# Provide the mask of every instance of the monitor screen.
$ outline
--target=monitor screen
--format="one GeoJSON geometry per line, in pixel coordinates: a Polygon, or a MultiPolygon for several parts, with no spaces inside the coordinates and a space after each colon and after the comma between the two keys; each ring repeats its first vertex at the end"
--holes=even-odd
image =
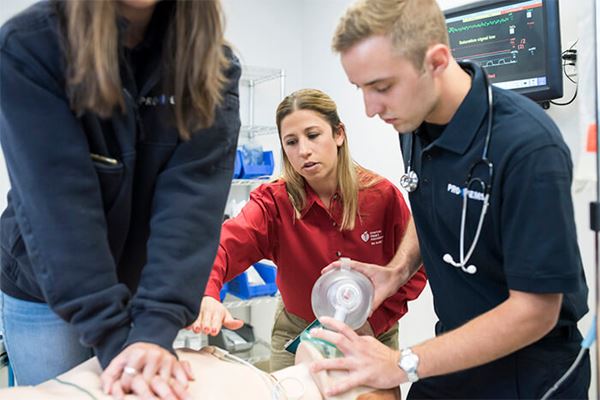
{"type": "Polygon", "coordinates": [[[516,91],[537,101],[542,101],[562,97],[563,90],[558,5],[558,0],[485,0],[459,7],[445,12],[451,52],[458,61],[472,61],[484,67],[491,83],[499,87],[516,91]]]}

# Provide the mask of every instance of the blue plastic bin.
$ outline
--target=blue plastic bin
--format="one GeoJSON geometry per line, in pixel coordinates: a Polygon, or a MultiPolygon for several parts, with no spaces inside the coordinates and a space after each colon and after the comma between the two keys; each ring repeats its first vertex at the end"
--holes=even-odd
{"type": "Polygon", "coordinates": [[[228,289],[229,283],[227,282],[225,283],[224,283],[220,292],[220,301],[223,302],[224,298],[225,298],[227,293],[228,293],[228,289]]]}
{"type": "Polygon", "coordinates": [[[247,299],[259,296],[272,296],[277,293],[276,278],[276,269],[274,266],[258,262],[253,265],[256,270],[266,284],[254,285],[249,284],[246,271],[229,282],[228,288],[228,292],[242,299],[247,299]]]}
{"type": "Polygon", "coordinates": [[[242,171],[242,178],[246,179],[250,179],[262,176],[271,176],[273,172],[274,168],[274,156],[272,151],[263,151],[263,163],[258,165],[250,163],[244,156],[240,150],[241,167],[242,171]]]}
{"type": "Polygon", "coordinates": [[[234,168],[233,179],[237,179],[241,178],[243,174],[242,167],[242,152],[238,149],[236,152],[234,164],[234,168]]]}

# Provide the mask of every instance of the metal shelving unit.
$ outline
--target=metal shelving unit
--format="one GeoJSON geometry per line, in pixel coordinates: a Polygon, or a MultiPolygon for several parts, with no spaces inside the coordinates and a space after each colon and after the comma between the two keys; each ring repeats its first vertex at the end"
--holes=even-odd
{"type": "Polygon", "coordinates": [[[273,135],[277,135],[277,129],[275,126],[253,125],[245,125],[241,127],[240,134],[245,136],[249,138],[253,138],[258,136],[273,135]]]}
{"type": "MultiPolygon", "coordinates": [[[[250,104],[253,105],[255,99],[254,96],[254,88],[259,84],[277,79],[279,79],[280,87],[280,98],[283,98],[285,94],[285,73],[284,69],[269,68],[252,66],[242,66],[242,74],[240,78],[240,84],[248,86],[250,89],[250,104]]],[[[253,113],[253,108],[251,108],[249,123],[250,126],[254,125],[253,113]]]]}
{"type": "Polygon", "coordinates": [[[248,124],[241,127],[241,134],[245,135],[249,138],[253,138],[260,135],[268,135],[277,133],[276,127],[272,126],[261,126],[255,124],[255,90],[257,85],[274,80],[279,80],[280,99],[283,99],[285,92],[285,73],[284,69],[267,68],[252,66],[243,66],[240,81],[240,85],[248,87],[249,94],[248,113],[248,124]]]}
{"type": "Polygon", "coordinates": [[[269,176],[264,176],[266,177],[261,177],[253,179],[233,179],[232,181],[232,185],[235,186],[250,186],[259,185],[263,183],[269,182],[269,180],[273,177],[269,176]]]}
{"type": "MultiPolygon", "coordinates": [[[[270,143],[271,139],[266,137],[277,138],[277,126],[256,124],[255,116],[256,108],[256,101],[258,96],[269,102],[278,99],[283,99],[285,92],[285,71],[282,69],[251,66],[242,66],[242,74],[240,80],[240,94],[248,96],[247,117],[243,118],[244,122],[240,131],[240,139],[245,139],[251,141],[256,140],[260,143],[270,143]],[[272,81],[274,86],[264,86],[257,90],[258,86],[272,81]],[[275,87],[276,81],[279,87],[275,87]]],[[[231,295],[227,296],[223,303],[230,310],[237,309],[237,317],[242,318],[248,322],[253,324],[252,311],[254,306],[266,305],[276,303],[280,298],[278,293],[274,296],[264,296],[243,300],[231,295]]],[[[264,338],[266,333],[262,332],[262,338],[258,335],[251,349],[247,351],[234,354],[253,364],[270,360],[270,343],[264,338]]],[[[268,175],[251,179],[232,179],[232,186],[236,188],[237,196],[247,197],[252,189],[261,184],[269,182],[273,177],[268,175]]],[[[204,335],[186,331],[181,331],[176,341],[179,345],[191,348],[204,346],[208,344],[208,338],[204,335]]],[[[278,144],[273,144],[277,149],[273,152],[279,152],[278,144]]],[[[273,102],[273,114],[277,103],[273,102]]],[[[262,312],[256,315],[262,315],[262,312]]]]}
{"type": "Polygon", "coordinates": [[[246,300],[242,300],[230,295],[226,297],[223,303],[228,309],[232,309],[244,307],[261,304],[267,304],[276,302],[281,298],[278,292],[275,296],[263,296],[252,298],[246,300]]]}

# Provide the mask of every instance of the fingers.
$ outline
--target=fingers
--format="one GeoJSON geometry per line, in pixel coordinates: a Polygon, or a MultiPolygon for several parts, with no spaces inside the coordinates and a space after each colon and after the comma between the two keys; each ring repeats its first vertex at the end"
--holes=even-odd
{"type": "Polygon", "coordinates": [[[142,370],[145,365],[144,361],[146,354],[144,350],[136,348],[132,348],[128,353],[127,362],[122,374],[120,378],[121,386],[126,393],[130,392],[132,383],[134,379],[142,370]]]}
{"type": "Polygon", "coordinates": [[[120,354],[112,360],[107,368],[105,369],[100,378],[103,392],[107,394],[111,393],[114,383],[118,381],[127,362],[127,358],[120,354]]]}
{"type": "Polygon", "coordinates": [[[173,366],[172,373],[172,377],[174,377],[176,381],[180,383],[183,387],[187,389],[189,382],[189,380],[193,380],[193,376],[188,376],[188,371],[184,368],[180,362],[175,362],[173,366]]]}
{"type": "MultiPolygon", "coordinates": [[[[158,375],[153,376],[148,383],[141,375],[137,375],[132,380],[131,389],[131,393],[135,394],[138,398],[152,400],[158,399],[163,400],[173,400],[184,399],[186,400],[191,398],[187,392],[187,388],[175,379],[171,378],[164,379],[164,378],[158,375]]],[[[113,391],[113,396],[119,399],[124,398],[124,392],[117,381],[113,391]]]]}
{"type": "Polygon", "coordinates": [[[164,381],[168,381],[171,377],[173,366],[176,361],[174,358],[164,358],[161,364],[161,367],[158,374],[164,381]]]}
{"type": "Polygon", "coordinates": [[[144,399],[152,399],[156,398],[165,399],[180,399],[185,397],[189,381],[194,379],[189,362],[179,362],[176,357],[165,349],[154,344],[138,342],[129,346],[117,355],[102,374],[101,379],[103,391],[107,394],[111,394],[117,398],[122,398],[129,393],[134,393],[144,399]]]}
{"type": "Polygon", "coordinates": [[[351,354],[353,350],[353,342],[359,340],[359,335],[346,325],[329,317],[322,317],[320,320],[323,325],[333,330],[319,328],[314,329],[310,331],[311,336],[324,340],[333,344],[345,355],[351,354]],[[339,331],[334,333],[333,329],[339,331]]]}
{"type": "Polygon", "coordinates": [[[147,390],[152,393],[156,394],[159,399],[168,400],[175,400],[183,398],[175,394],[175,390],[172,384],[177,382],[172,381],[170,385],[166,382],[159,376],[155,376],[150,380],[149,386],[147,390]]]}
{"type": "Polygon", "coordinates": [[[180,400],[189,398],[187,391],[189,381],[194,379],[190,364],[185,361],[179,362],[172,354],[161,348],[145,348],[141,347],[129,352],[129,360],[120,377],[111,387],[111,394],[120,400],[128,393],[132,393],[141,399],[180,400]],[[133,366],[141,363],[142,371],[138,373],[126,371],[135,371],[133,366]]]}
{"type": "Polygon", "coordinates": [[[111,384],[109,393],[112,395],[113,398],[120,400],[125,398],[125,394],[121,386],[121,384],[119,380],[116,381],[111,384]]]}
{"type": "Polygon", "coordinates": [[[142,374],[143,378],[146,382],[150,382],[152,378],[156,375],[160,367],[163,356],[162,352],[158,351],[151,351],[146,354],[145,359],[145,364],[143,368],[142,374]]]}
{"type": "Polygon", "coordinates": [[[325,370],[346,370],[350,369],[349,359],[341,357],[343,358],[322,359],[314,362],[310,365],[310,371],[316,373],[325,370]]]}
{"type": "Polygon", "coordinates": [[[196,322],[200,321],[200,326],[197,332],[201,332],[215,336],[220,331],[224,320],[228,311],[222,303],[215,299],[209,296],[206,296],[202,299],[200,316],[196,322]]]}
{"type": "MultiPolygon", "coordinates": [[[[335,331],[344,336],[350,340],[354,340],[358,339],[359,335],[354,332],[349,326],[342,322],[330,317],[325,316],[319,318],[319,322],[324,326],[329,329],[335,331]]],[[[324,331],[334,333],[334,332],[324,330],[324,331]]]]}
{"type": "Polygon", "coordinates": [[[223,327],[234,330],[243,327],[244,322],[240,320],[234,319],[224,305],[216,300],[206,295],[202,302],[200,314],[196,321],[190,326],[195,333],[202,333],[209,334],[213,336],[217,335],[223,327]]]}
{"type": "Polygon", "coordinates": [[[190,364],[186,361],[181,362],[177,360],[173,357],[163,361],[161,368],[158,375],[164,382],[169,382],[173,377],[172,381],[176,382],[185,389],[187,389],[189,380],[194,380],[194,377],[192,373],[190,364]]]}
{"type": "Polygon", "coordinates": [[[210,334],[212,329],[212,322],[213,314],[211,311],[207,310],[202,310],[200,317],[197,322],[199,327],[196,333],[199,333],[210,334]]]}
{"type": "Polygon", "coordinates": [[[207,327],[204,328],[205,333],[207,333],[213,336],[217,335],[220,332],[224,318],[225,318],[225,313],[221,310],[213,310],[207,327]]]}
{"type": "Polygon", "coordinates": [[[327,266],[325,267],[321,270],[321,274],[324,274],[332,270],[332,269],[341,267],[341,262],[338,260],[331,263],[327,266]]]}
{"type": "Polygon", "coordinates": [[[223,326],[228,329],[235,330],[241,328],[244,324],[245,323],[241,320],[235,319],[228,313],[229,314],[225,319],[223,323],[223,326]]]}
{"type": "Polygon", "coordinates": [[[364,379],[358,374],[350,374],[347,378],[338,380],[330,387],[325,389],[325,395],[328,397],[337,395],[345,392],[353,388],[364,384],[364,379]]]}
{"type": "Polygon", "coordinates": [[[202,329],[200,320],[196,320],[190,327],[193,332],[197,334],[202,332],[202,329]]]}
{"type": "MultiPolygon", "coordinates": [[[[132,379],[131,384],[131,391],[135,394],[140,398],[144,400],[153,400],[158,399],[154,394],[150,387],[149,383],[144,380],[141,375],[137,375],[132,379]]],[[[171,400],[175,400],[174,396],[169,397],[163,397],[166,399],[171,400]]]]}
{"type": "Polygon", "coordinates": [[[186,389],[180,383],[173,379],[166,381],[161,378],[157,376],[151,381],[150,386],[154,393],[156,393],[160,398],[165,400],[176,399],[186,400],[191,398],[186,389]]]}
{"type": "Polygon", "coordinates": [[[316,373],[325,370],[336,370],[347,371],[348,373],[345,378],[339,378],[331,381],[336,383],[335,384],[324,388],[325,394],[327,396],[334,396],[349,390],[364,383],[364,379],[358,370],[355,362],[348,358],[336,358],[332,359],[323,359],[315,362],[310,365],[311,372],[316,373]]]}
{"type": "MultiPolygon", "coordinates": [[[[352,259],[344,260],[346,266],[347,266],[351,269],[355,270],[362,273],[368,277],[371,278],[372,275],[381,267],[376,265],[363,263],[352,259]]],[[[328,265],[321,270],[321,274],[324,274],[336,268],[340,268],[342,264],[341,260],[337,260],[328,265]]]]}
{"type": "Polygon", "coordinates": [[[365,275],[370,278],[377,269],[378,266],[372,264],[368,264],[353,260],[349,260],[347,263],[348,267],[353,270],[363,273],[365,275]]]}
{"type": "Polygon", "coordinates": [[[343,335],[326,329],[320,328],[316,328],[310,331],[310,335],[315,338],[323,340],[332,344],[336,347],[345,355],[349,354],[350,346],[344,343],[348,341],[343,335]]]}
{"type": "Polygon", "coordinates": [[[337,331],[320,328],[311,330],[309,335],[328,342],[336,346],[343,354],[341,358],[321,360],[310,365],[311,372],[318,372],[331,369],[345,371],[344,378],[340,378],[331,388],[325,388],[325,395],[332,396],[339,394],[359,385],[364,385],[376,388],[388,388],[396,385],[403,381],[404,376],[397,367],[398,352],[391,350],[372,336],[360,336],[345,324],[328,317],[323,317],[318,320],[326,327],[337,331]],[[398,375],[392,372],[398,369],[398,375]]]}
{"type": "Polygon", "coordinates": [[[180,384],[175,380],[172,378],[169,382],[171,389],[179,399],[186,400],[191,400],[192,396],[188,393],[187,389],[180,384]]]}
{"type": "Polygon", "coordinates": [[[195,377],[192,370],[191,365],[188,361],[181,361],[180,363],[182,366],[189,380],[195,380],[195,377]]]}

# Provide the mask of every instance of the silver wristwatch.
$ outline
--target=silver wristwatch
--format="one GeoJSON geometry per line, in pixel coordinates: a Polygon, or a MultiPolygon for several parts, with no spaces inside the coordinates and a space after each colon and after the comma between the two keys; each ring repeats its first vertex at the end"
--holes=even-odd
{"type": "Polygon", "coordinates": [[[410,348],[406,348],[401,350],[400,357],[398,364],[399,366],[406,374],[409,382],[413,383],[418,381],[419,377],[417,373],[417,370],[419,362],[419,358],[410,348]]]}

